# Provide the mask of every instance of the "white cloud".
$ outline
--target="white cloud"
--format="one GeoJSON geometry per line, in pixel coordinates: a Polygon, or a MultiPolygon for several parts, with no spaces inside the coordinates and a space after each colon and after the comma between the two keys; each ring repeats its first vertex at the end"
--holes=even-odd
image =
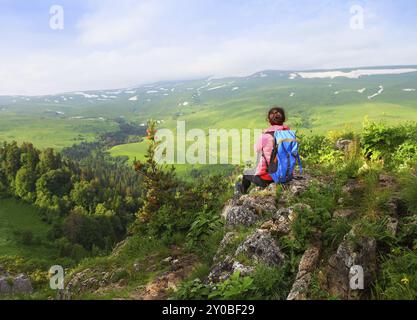
{"type": "MultiPolygon", "coordinates": [[[[417,55],[417,42],[412,32],[407,36],[400,38],[388,33],[381,19],[371,11],[365,30],[353,32],[349,27],[349,11],[332,14],[322,8],[316,8],[315,15],[304,18],[302,14],[287,4],[288,16],[283,21],[271,19],[267,24],[261,21],[251,24],[236,22],[227,31],[222,24],[217,30],[215,20],[199,16],[193,18],[193,1],[137,1],[129,0],[117,2],[106,0],[92,0],[90,13],[84,15],[77,23],[76,32],[67,44],[61,47],[49,46],[42,50],[36,49],[13,55],[0,52],[0,59],[8,62],[0,66],[0,79],[8,79],[0,84],[0,94],[41,94],[127,87],[154,81],[193,78],[213,75],[217,77],[234,75],[242,76],[266,69],[300,69],[351,67],[374,65],[415,64],[417,55]],[[297,21],[297,13],[303,20],[297,21]]],[[[243,8],[244,14],[251,18],[250,8],[243,8]]]]}

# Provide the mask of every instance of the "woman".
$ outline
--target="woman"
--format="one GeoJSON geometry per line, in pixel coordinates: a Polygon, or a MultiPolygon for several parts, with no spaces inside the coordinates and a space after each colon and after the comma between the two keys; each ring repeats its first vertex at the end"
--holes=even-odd
{"type": "Polygon", "coordinates": [[[268,113],[268,119],[270,127],[264,130],[254,147],[258,155],[257,165],[255,169],[244,171],[242,182],[238,182],[236,185],[237,192],[246,193],[253,182],[258,187],[264,188],[274,182],[268,173],[268,165],[274,144],[274,132],[280,130],[291,130],[288,126],[284,125],[286,118],[284,109],[276,106],[270,109],[268,113]]]}

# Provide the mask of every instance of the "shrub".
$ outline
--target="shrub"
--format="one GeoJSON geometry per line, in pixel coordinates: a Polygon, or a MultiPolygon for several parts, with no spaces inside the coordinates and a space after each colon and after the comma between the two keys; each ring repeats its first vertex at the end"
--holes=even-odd
{"type": "Polygon", "coordinates": [[[401,157],[410,155],[410,153],[415,152],[415,149],[411,146],[417,142],[417,125],[412,123],[393,127],[390,127],[383,123],[365,122],[361,137],[361,142],[364,155],[369,159],[377,160],[378,159],[383,159],[387,163],[391,165],[391,160],[404,161],[401,157]],[[397,150],[400,150],[397,157],[393,156],[397,150]],[[405,143],[407,143],[400,149],[400,146],[405,143]]]}
{"type": "Polygon", "coordinates": [[[398,169],[411,168],[417,168],[417,143],[409,141],[406,141],[397,148],[392,157],[392,159],[394,163],[397,167],[398,169]]]}
{"type": "Polygon", "coordinates": [[[200,243],[204,242],[215,232],[223,226],[223,222],[220,216],[217,212],[211,212],[203,212],[197,215],[197,217],[192,224],[187,234],[187,243],[190,248],[194,247],[200,243]]]}
{"type": "Polygon", "coordinates": [[[382,263],[380,266],[380,271],[378,279],[373,290],[373,298],[380,300],[417,300],[417,254],[409,250],[398,248],[397,250],[393,250],[393,253],[384,258],[382,263]]]}
{"type": "Polygon", "coordinates": [[[316,136],[318,135],[310,136],[301,136],[301,134],[299,138],[300,142],[300,147],[299,151],[302,158],[308,162],[311,163],[330,164],[334,164],[342,159],[343,159],[343,152],[335,149],[330,140],[323,136],[316,136]]]}

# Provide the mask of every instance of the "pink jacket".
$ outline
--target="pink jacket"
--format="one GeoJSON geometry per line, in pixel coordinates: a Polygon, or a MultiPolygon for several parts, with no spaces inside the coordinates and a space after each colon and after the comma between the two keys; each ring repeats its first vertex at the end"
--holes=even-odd
{"type": "MultiPolygon", "coordinates": [[[[262,149],[265,156],[269,163],[274,143],[274,137],[270,134],[268,132],[272,133],[279,130],[290,130],[289,126],[284,125],[280,126],[281,125],[274,125],[264,130],[262,135],[259,138],[254,147],[256,152],[262,154],[262,149]]],[[[260,176],[268,174],[267,163],[266,164],[265,159],[261,154],[260,159],[256,169],[255,175],[259,175],[260,176]]]]}

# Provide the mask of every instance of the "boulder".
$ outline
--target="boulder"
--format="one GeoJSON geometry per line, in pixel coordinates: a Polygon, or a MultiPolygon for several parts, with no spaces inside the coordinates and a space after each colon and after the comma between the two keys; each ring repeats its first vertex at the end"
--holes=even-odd
{"type": "Polygon", "coordinates": [[[291,231],[291,221],[289,217],[291,213],[290,209],[285,208],[279,210],[273,215],[272,219],[267,221],[262,224],[261,229],[265,230],[269,230],[273,235],[277,236],[281,236],[288,235],[291,231]]]}
{"type": "Polygon", "coordinates": [[[33,292],[33,288],[30,280],[26,275],[22,274],[19,275],[15,277],[8,276],[4,276],[0,277],[0,295],[5,295],[26,294],[30,294],[33,292]]]}
{"type": "Polygon", "coordinates": [[[362,236],[355,240],[355,242],[351,241],[349,237],[354,236],[354,232],[352,231],[344,237],[342,242],[339,246],[336,253],[329,258],[327,270],[327,282],[329,294],[337,296],[343,299],[357,299],[361,294],[361,292],[352,290],[350,284],[350,271],[353,266],[362,266],[364,273],[364,287],[365,291],[369,290],[371,285],[375,278],[376,270],[376,242],[375,238],[362,236]]]}
{"type": "Polygon", "coordinates": [[[0,276],[0,295],[10,295],[13,293],[12,288],[12,283],[10,278],[2,276],[1,278],[0,276]]]}
{"type": "Polygon", "coordinates": [[[275,194],[264,193],[262,192],[258,194],[253,193],[248,195],[244,195],[237,199],[233,199],[225,206],[223,210],[222,215],[226,220],[227,226],[234,227],[241,225],[246,226],[250,226],[259,221],[263,213],[272,212],[276,211],[275,198],[275,194]]]}
{"type": "Polygon", "coordinates": [[[285,257],[275,242],[270,232],[266,230],[259,229],[247,237],[245,241],[238,247],[235,253],[235,257],[242,253],[244,253],[249,259],[253,259],[254,261],[263,263],[270,266],[277,266],[281,264],[285,257]]]}
{"type": "MultiPolygon", "coordinates": [[[[223,260],[219,261],[219,253],[215,255],[218,257],[213,261],[217,262],[212,269],[208,277],[208,282],[213,283],[223,281],[229,278],[234,272],[239,271],[242,276],[249,275],[254,271],[254,267],[250,266],[246,266],[238,260],[238,256],[243,253],[249,259],[254,263],[261,262],[270,266],[278,266],[281,264],[285,257],[278,246],[276,244],[269,231],[263,230],[256,230],[255,232],[248,236],[245,240],[237,249],[233,255],[227,255],[223,260]]],[[[224,237],[225,242],[230,241],[235,236],[231,232],[230,235],[224,237]]]]}
{"type": "Polygon", "coordinates": [[[307,249],[303,255],[299,264],[298,271],[296,279],[288,296],[286,300],[305,300],[307,297],[306,292],[309,287],[312,278],[312,274],[314,270],[317,266],[319,260],[321,247],[321,243],[319,242],[307,249]]]}
{"type": "Polygon", "coordinates": [[[33,288],[30,280],[26,275],[22,274],[19,274],[14,280],[13,286],[13,290],[14,294],[29,294],[33,292],[33,288]]]}
{"type": "Polygon", "coordinates": [[[222,261],[218,262],[212,269],[209,275],[208,276],[208,281],[212,283],[219,282],[223,281],[229,278],[234,272],[233,265],[234,267],[235,260],[230,256],[226,256],[226,258],[222,261]]]}
{"type": "Polygon", "coordinates": [[[254,213],[254,211],[247,207],[239,206],[235,206],[228,208],[226,212],[225,211],[226,219],[226,225],[231,227],[235,227],[241,225],[246,226],[250,226],[257,222],[260,218],[260,216],[254,213]]]}

